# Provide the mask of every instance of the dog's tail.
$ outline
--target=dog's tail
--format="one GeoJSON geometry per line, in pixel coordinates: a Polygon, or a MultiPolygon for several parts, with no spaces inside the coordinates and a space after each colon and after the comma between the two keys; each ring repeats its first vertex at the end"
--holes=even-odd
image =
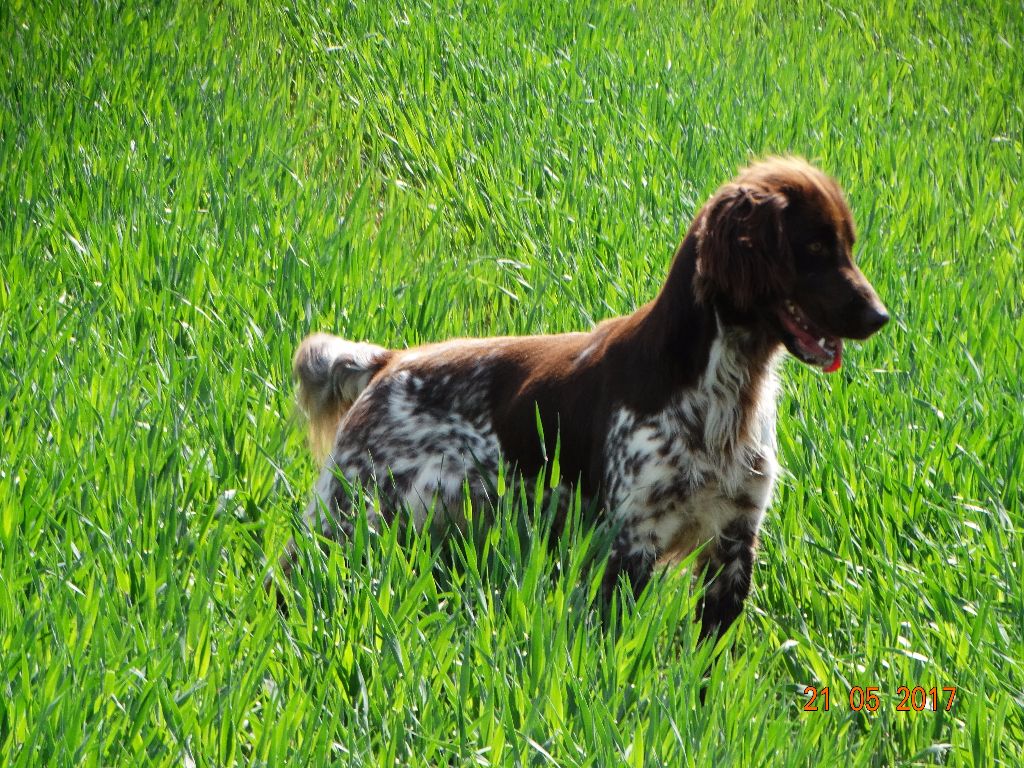
{"type": "Polygon", "coordinates": [[[298,385],[298,404],[310,420],[310,446],[319,459],[324,459],[332,447],[341,419],[378,371],[385,366],[392,355],[391,351],[373,344],[353,342],[324,333],[316,333],[305,338],[296,352],[293,363],[293,376],[298,385]]]}

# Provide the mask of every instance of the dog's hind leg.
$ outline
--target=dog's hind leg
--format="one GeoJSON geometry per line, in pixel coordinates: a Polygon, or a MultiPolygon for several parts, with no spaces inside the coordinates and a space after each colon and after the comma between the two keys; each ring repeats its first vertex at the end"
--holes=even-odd
{"type": "MultiPolygon", "coordinates": [[[[381,518],[373,497],[363,492],[340,474],[333,461],[329,459],[316,484],[314,494],[302,515],[305,528],[337,541],[345,541],[354,534],[354,510],[357,505],[357,499],[361,496],[366,513],[368,525],[371,530],[379,530],[381,518]]],[[[289,578],[294,567],[298,549],[294,535],[288,542],[277,562],[277,572],[285,579],[289,578]]],[[[264,585],[268,592],[274,583],[274,575],[272,570],[265,576],[264,585]]],[[[282,595],[279,589],[278,602],[281,608],[282,595]]]]}
{"type": "Polygon", "coordinates": [[[606,605],[610,605],[612,598],[621,579],[627,582],[631,587],[634,599],[638,598],[650,580],[658,554],[653,550],[645,548],[637,548],[627,531],[623,531],[616,539],[607,563],[602,582],[602,595],[606,605]]]}

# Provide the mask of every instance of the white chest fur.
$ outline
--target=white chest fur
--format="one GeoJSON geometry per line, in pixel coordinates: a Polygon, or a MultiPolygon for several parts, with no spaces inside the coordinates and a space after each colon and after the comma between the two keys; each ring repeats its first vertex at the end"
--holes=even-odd
{"type": "Polygon", "coordinates": [[[742,350],[741,340],[728,332],[720,333],[712,345],[707,368],[696,386],[677,395],[658,413],[640,416],[624,406],[613,413],[605,451],[605,484],[608,507],[622,527],[632,552],[649,552],[659,556],[685,556],[697,546],[720,535],[729,525],[742,518],[756,532],[767,507],[776,473],[775,406],[777,387],[773,364],[755,380],[750,377],[750,362],[742,350]]]}

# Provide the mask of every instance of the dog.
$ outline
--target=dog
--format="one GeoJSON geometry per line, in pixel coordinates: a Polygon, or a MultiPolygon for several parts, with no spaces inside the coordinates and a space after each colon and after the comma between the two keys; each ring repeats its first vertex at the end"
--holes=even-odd
{"type": "MultiPolygon", "coordinates": [[[[490,505],[499,461],[535,478],[558,447],[562,475],[575,483],[586,504],[617,531],[603,578],[602,591],[608,601],[622,580],[639,596],[658,562],[680,559],[699,549],[696,564],[706,580],[698,612],[701,639],[724,632],[738,616],[749,592],[757,537],[777,473],[775,428],[776,368],[784,350],[806,364],[834,373],[842,363],[843,339],[867,339],[889,321],[887,310],[852,258],[855,226],[838,183],[800,158],[774,157],[752,164],[717,190],[696,216],[676,254],[658,296],[632,314],[603,321],[587,333],[452,340],[399,351],[319,333],[304,339],[293,359],[301,406],[310,418],[312,439],[324,448],[326,460],[304,520],[328,536],[343,538],[352,532],[353,495],[364,489],[370,528],[403,520],[421,529],[429,518],[435,531],[461,524],[466,488],[476,509],[490,505]]],[[[295,546],[291,541],[280,563],[289,572],[295,546]]]]}

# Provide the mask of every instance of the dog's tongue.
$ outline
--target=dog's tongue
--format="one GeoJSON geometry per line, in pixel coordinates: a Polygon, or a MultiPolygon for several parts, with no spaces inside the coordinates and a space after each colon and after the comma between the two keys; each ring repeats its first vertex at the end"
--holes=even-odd
{"type": "Polygon", "coordinates": [[[829,336],[814,328],[798,308],[791,304],[779,312],[779,316],[783,325],[793,337],[801,353],[797,356],[806,363],[821,368],[826,374],[838,371],[842,364],[842,339],[837,336],[829,336]]]}
{"type": "Polygon", "coordinates": [[[842,364],[842,340],[837,338],[835,342],[834,356],[832,362],[823,367],[822,369],[824,373],[833,373],[839,370],[842,364]]]}

